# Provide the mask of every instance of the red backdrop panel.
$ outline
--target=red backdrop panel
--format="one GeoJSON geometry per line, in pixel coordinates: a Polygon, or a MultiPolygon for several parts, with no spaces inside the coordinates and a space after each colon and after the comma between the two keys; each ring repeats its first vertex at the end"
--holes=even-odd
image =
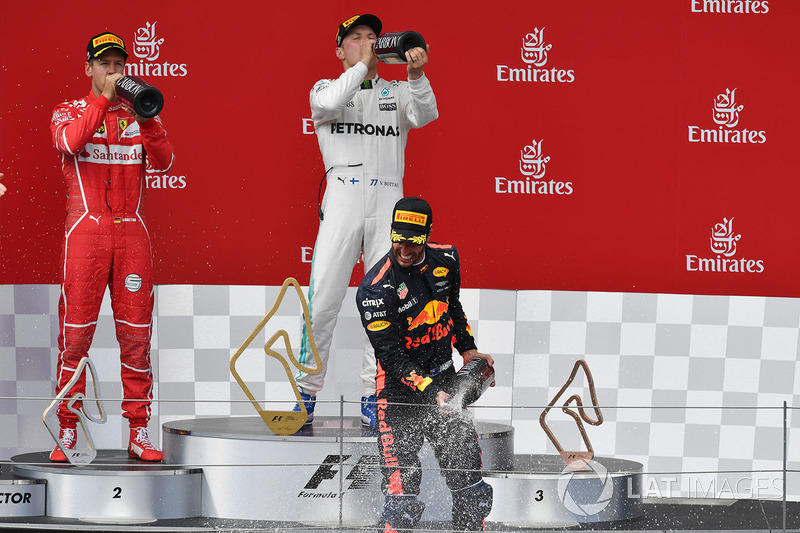
{"type": "MultiPolygon", "coordinates": [[[[793,36],[800,21],[800,2],[706,2],[699,0],[671,2],[551,0],[499,2],[490,14],[450,2],[427,5],[424,20],[403,5],[297,3],[278,6],[261,2],[161,2],[142,0],[126,16],[82,11],[62,2],[3,3],[0,9],[0,167],[10,192],[0,201],[0,283],[56,283],[66,193],[48,126],[52,109],[58,102],[88,94],[90,81],[82,74],[87,37],[107,29],[124,36],[132,53],[127,65],[165,93],[164,121],[178,156],[172,171],[149,179],[146,214],[153,239],[157,283],[278,285],[290,275],[307,284],[317,225],[317,189],[324,170],[309,120],[308,92],[317,79],[341,74],[333,39],[338,22],[357,12],[377,12],[387,31],[418,30],[432,46],[427,72],[439,101],[440,120],[409,135],[405,193],[428,198],[435,210],[434,240],[456,244],[464,257],[464,283],[466,287],[800,296],[794,268],[800,258],[793,241],[799,227],[790,210],[800,189],[796,158],[798,144],[798,45],[793,36]],[[716,135],[749,142],[706,142],[716,135]],[[45,12],[53,28],[40,27],[45,12]]],[[[388,79],[406,79],[404,66],[381,65],[378,72],[388,79]]]]}

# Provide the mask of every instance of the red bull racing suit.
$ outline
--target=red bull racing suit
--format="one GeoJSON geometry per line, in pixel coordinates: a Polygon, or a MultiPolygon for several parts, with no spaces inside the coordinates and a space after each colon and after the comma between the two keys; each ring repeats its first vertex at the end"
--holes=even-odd
{"type": "Polygon", "coordinates": [[[470,419],[460,416],[442,416],[434,399],[440,390],[450,393],[455,375],[452,358],[453,345],[461,353],[476,349],[475,343],[459,298],[460,270],[457,250],[453,246],[428,243],[422,263],[406,268],[399,266],[391,251],[368,272],[358,289],[357,302],[363,326],[375,350],[377,361],[376,387],[377,393],[378,447],[388,508],[392,497],[419,495],[421,476],[419,453],[425,437],[431,444],[449,488],[454,492],[454,524],[458,523],[459,515],[470,511],[456,508],[455,501],[459,491],[482,484],[480,451],[477,434],[470,419]]]}
{"type": "MultiPolygon", "coordinates": [[[[91,92],[87,97],[58,105],[52,114],[51,129],[53,143],[62,155],[62,167],[67,187],[67,214],[61,256],[62,281],[59,308],[59,355],[57,365],[57,394],[67,384],[82,357],[88,356],[104,292],[109,287],[120,353],[123,394],[123,413],[132,427],[146,426],[150,416],[150,400],[152,396],[152,376],[150,360],[151,323],[154,296],[150,239],[143,217],[145,169],[168,170],[173,161],[173,150],[158,116],[140,125],[118,102],[112,103],[104,96],[95,97],[91,92]]],[[[57,413],[62,427],[76,427],[76,418],[63,401],[57,413]]],[[[74,392],[83,392],[86,381],[82,377],[74,392]]]]}
{"type": "MultiPolygon", "coordinates": [[[[363,250],[365,272],[385,253],[386,239],[390,231],[391,214],[395,203],[403,196],[404,153],[409,129],[424,126],[438,117],[435,97],[426,76],[406,82],[390,81],[379,78],[364,80],[368,68],[361,62],[346,70],[337,80],[324,79],[316,83],[310,94],[311,111],[327,176],[327,186],[321,209],[321,219],[313,255],[308,297],[313,335],[322,363],[322,372],[314,375],[298,373],[298,384],[307,392],[314,394],[323,387],[333,333],[354,266],[363,250]]],[[[375,360],[371,346],[367,342],[361,374],[367,396],[374,392],[375,360]]],[[[314,365],[304,329],[300,360],[304,365],[314,365]]]]}

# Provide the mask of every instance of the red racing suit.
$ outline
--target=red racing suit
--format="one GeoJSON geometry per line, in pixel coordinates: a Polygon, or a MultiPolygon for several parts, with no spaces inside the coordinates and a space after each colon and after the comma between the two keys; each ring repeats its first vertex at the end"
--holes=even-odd
{"type": "MultiPolygon", "coordinates": [[[[171,167],[175,155],[158,116],[140,125],[118,102],[112,103],[104,96],[95,97],[91,92],[87,97],[57,105],[53,111],[51,129],[53,144],[62,154],[62,166],[67,188],[67,215],[61,253],[62,284],[59,305],[59,326],[56,394],[71,380],[80,358],[88,356],[104,292],[109,287],[117,337],[120,347],[121,375],[123,387],[123,415],[132,427],[146,426],[150,416],[150,401],[152,397],[152,377],[150,350],[154,296],[150,238],[143,217],[145,170],[164,171],[171,167]]],[[[75,427],[77,420],[63,401],[58,410],[61,427],[75,427]]],[[[85,374],[70,395],[85,391],[85,374]]]]}

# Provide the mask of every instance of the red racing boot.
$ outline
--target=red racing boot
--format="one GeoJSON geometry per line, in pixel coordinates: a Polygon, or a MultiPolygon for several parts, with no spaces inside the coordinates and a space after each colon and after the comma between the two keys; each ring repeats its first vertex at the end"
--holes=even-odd
{"type": "MultiPolygon", "coordinates": [[[[75,448],[77,436],[75,428],[61,428],[59,432],[59,440],[64,449],[70,450],[75,448]]],[[[54,462],[67,462],[67,458],[58,445],[50,454],[50,460],[54,462]]]]}
{"type": "Polygon", "coordinates": [[[149,440],[148,431],[146,427],[130,427],[130,436],[128,452],[130,457],[134,457],[144,461],[148,461],[157,462],[162,460],[163,454],[152,446],[149,440]]]}

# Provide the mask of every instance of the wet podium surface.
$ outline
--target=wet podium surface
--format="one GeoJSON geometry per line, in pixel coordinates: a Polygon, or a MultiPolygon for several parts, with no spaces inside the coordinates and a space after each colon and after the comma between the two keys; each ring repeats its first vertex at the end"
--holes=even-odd
{"type": "MultiPolygon", "coordinates": [[[[0,515],[0,530],[142,531],[198,531],[221,530],[273,531],[380,531],[382,503],[376,432],[361,426],[358,418],[321,417],[292,436],[274,435],[259,417],[222,417],[173,421],[163,425],[164,463],[145,463],[129,458],[125,450],[101,450],[89,466],[49,463],[48,452],[18,455],[0,469],[0,491],[21,505],[29,488],[47,488],[47,511],[41,515],[0,515]]],[[[642,464],[624,459],[597,457],[583,471],[569,471],[559,455],[514,455],[512,426],[478,421],[476,425],[483,454],[485,480],[494,487],[494,506],[487,520],[487,531],[613,530],[618,531],[768,531],[782,528],[784,510],[781,500],[641,499],[642,464]]],[[[421,452],[423,475],[420,499],[427,504],[419,530],[446,531],[450,528],[450,495],[427,443],[421,452]]],[[[800,528],[800,502],[787,502],[787,529],[800,528]]]]}

